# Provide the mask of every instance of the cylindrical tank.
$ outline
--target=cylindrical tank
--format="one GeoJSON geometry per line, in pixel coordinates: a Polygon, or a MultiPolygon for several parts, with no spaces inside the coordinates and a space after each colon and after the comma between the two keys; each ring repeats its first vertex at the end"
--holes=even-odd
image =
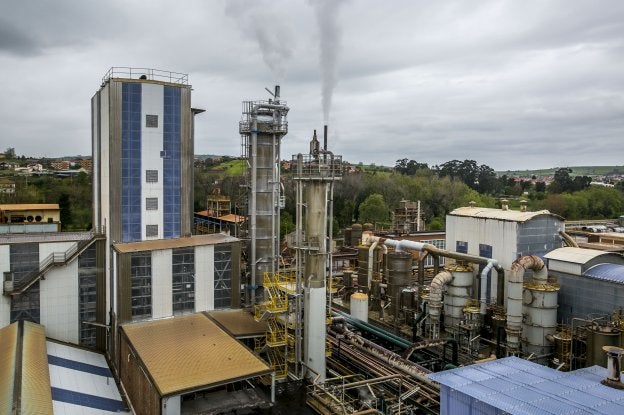
{"type": "Polygon", "coordinates": [[[402,251],[396,251],[388,253],[387,257],[388,271],[388,285],[387,294],[391,299],[393,306],[390,307],[390,314],[393,314],[394,310],[400,308],[401,294],[402,290],[410,286],[411,284],[411,271],[412,257],[410,253],[402,251]]]}
{"type": "Polygon", "coordinates": [[[553,364],[557,367],[562,366],[558,369],[561,371],[570,371],[570,358],[571,346],[572,338],[569,331],[559,331],[554,334],[553,337],[555,341],[554,344],[554,351],[553,364]]]}
{"type": "Polygon", "coordinates": [[[370,232],[374,231],[374,225],[371,223],[364,223],[362,226],[363,231],[367,231],[370,232]]]}
{"type": "Polygon", "coordinates": [[[524,316],[523,331],[525,353],[533,353],[537,355],[543,355],[551,352],[553,345],[546,337],[552,335],[556,332],[557,318],[557,303],[559,288],[558,284],[545,281],[535,281],[529,281],[524,283],[523,299],[524,316]]]}
{"type": "Polygon", "coordinates": [[[351,246],[357,246],[360,244],[362,236],[362,229],[363,229],[361,224],[356,223],[352,225],[351,230],[351,246]]]}
{"type": "Polygon", "coordinates": [[[467,302],[471,299],[473,280],[474,278],[472,266],[460,264],[456,264],[451,266],[445,267],[452,273],[453,278],[447,289],[444,299],[444,321],[447,331],[455,332],[457,329],[463,316],[463,310],[467,302]]]}
{"type": "MultiPolygon", "coordinates": [[[[358,287],[360,291],[364,292],[368,292],[369,289],[368,284],[368,268],[369,250],[369,246],[360,245],[358,248],[358,267],[357,271],[358,279],[358,287]]],[[[375,261],[373,261],[373,267],[375,267],[375,261]]]]}
{"type": "Polygon", "coordinates": [[[352,240],[351,236],[352,228],[350,227],[348,227],[344,229],[344,245],[347,246],[352,246],[351,244],[352,240]]]}
{"type": "Polygon", "coordinates": [[[368,296],[364,293],[358,292],[351,295],[350,300],[350,313],[352,317],[360,320],[366,322],[368,321],[368,296]]]}
{"type": "Polygon", "coordinates": [[[603,367],[607,367],[607,358],[606,354],[602,349],[603,346],[620,346],[620,341],[621,331],[617,328],[610,326],[595,326],[589,328],[587,340],[587,367],[595,365],[599,365],[603,367]]]}

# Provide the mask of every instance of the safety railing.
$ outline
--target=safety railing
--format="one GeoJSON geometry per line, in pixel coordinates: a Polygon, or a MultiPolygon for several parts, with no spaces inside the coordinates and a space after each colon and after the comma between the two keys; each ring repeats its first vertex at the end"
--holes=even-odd
{"type": "Polygon", "coordinates": [[[138,79],[144,79],[179,84],[188,85],[188,74],[174,72],[151,68],[118,67],[111,67],[103,77],[102,82],[104,83],[113,78],[138,79]]]}

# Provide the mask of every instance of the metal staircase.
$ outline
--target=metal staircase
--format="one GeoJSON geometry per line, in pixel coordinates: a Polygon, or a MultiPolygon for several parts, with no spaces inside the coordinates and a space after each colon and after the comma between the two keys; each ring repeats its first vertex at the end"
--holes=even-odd
{"type": "Polygon", "coordinates": [[[66,265],[76,258],[96,241],[106,239],[106,234],[97,229],[90,231],[90,237],[86,239],[78,241],[75,245],[63,252],[54,252],[49,255],[42,261],[37,268],[30,272],[18,283],[4,280],[3,291],[4,296],[16,296],[22,294],[38,281],[42,279],[49,270],[55,267],[66,265]]]}

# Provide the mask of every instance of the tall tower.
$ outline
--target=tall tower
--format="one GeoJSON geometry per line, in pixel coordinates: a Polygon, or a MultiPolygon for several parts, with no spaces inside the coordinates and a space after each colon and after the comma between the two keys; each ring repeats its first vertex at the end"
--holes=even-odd
{"type": "Polygon", "coordinates": [[[281,196],[280,169],[280,148],[281,140],[288,132],[287,114],[289,110],[285,101],[281,101],[279,85],[274,87],[273,98],[266,101],[244,101],[239,130],[242,140],[243,157],[248,160],[248,173],[247,182],[248,188],[247,203],[248,219],[247,250],[249,269],[249,278],[246,293],[247,304],[252,305],[256,304],[256,295],[262,299],[262,285],[264,273],[269,272],[273,273],[278,271],[280,211],[284,204],[281,196]]]}
{"type": "MultiPolygon", "coordinates": [[[[315,132],[310,143],[310,154],[293,156],[291,167],[297,190],[297,227],[296,231],[297,267],[297,293],[303,284],[304,298],[304,332],[303,359],[306,366],[318,374],[321,382],[325,380],[326,318],[328,299],[327,281],[331,281],[331,251],[333,212],[333,195],[334,183],[342,178],[342,157],[327,150],[327,126],[324,128],[324,144],[321,148],[315,132]]],[[[300,342],[301,336],[298,332],[295,339],[300,342]]],[[[298,355],[299,344],[297,344],[294,352],[298,355]]]]}
{"type": "Polygon", "coordinates": [[[193,203],[193,112],[191,108],[191,87],[186,74],[160,71],[151,69],[111,68],[104,77],[100,89],[92,99],[93,174],[94,204],[94,226],[104,228],[112,241],[125,243],[154,239],[167,239],[190,235],[193,203]]]}

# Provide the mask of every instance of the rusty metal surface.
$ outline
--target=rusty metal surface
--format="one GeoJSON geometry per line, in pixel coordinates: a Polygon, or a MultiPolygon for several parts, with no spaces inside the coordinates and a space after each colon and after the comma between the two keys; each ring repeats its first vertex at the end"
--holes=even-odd
{"type": "Polygon", "coordinates": [[[186,391],[199,390],[241,379],[267,374],[272,371],[264,362],[243,345],[229,335],[216,324],[203,314],[195,314],[176,318],[123,325],[122,329],[152,379],[161,396],[172,395],[186,391]]]}
{"type": "Polygon", "coordinates": [[[0,413],[4,414],[8,414],[12,413],[15,367],[17,335],[17,323],[15,323],[0,329],[0,413]]]}

